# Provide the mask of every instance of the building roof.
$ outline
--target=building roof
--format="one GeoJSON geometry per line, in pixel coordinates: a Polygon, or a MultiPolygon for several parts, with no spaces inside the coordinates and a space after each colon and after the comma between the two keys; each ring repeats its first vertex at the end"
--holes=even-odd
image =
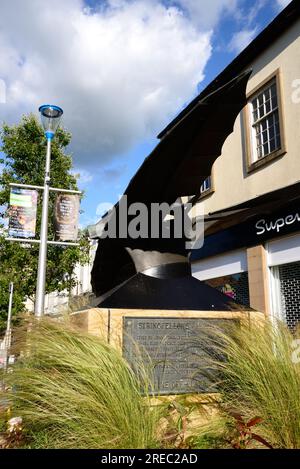
{"type": "Polygon", "coordinates": [[[300,18],[300,4],[299,0],[293,0],[255,39],[213,80],[196,98],[195,98],[162,130],[158,136],[159,139],[161,139],[171,132],[176,125],[207,95],[231,80],[238,75],[253,62],[253,60],[266,49],[300,18]]]}

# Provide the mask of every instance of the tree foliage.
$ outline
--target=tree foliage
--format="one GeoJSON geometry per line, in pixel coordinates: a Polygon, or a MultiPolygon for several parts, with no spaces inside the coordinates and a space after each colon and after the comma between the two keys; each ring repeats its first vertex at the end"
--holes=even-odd
{"type": "MultiPolygon", "coordinates": [[[[44,172],[46,156],[46,141],[43,129],[33,114],[22,117],[19,124],[11,126],[4,124],[0,134],[2,145],[1,150],[4,155],[0,162],[3,166],[0,176],[0,299],[0,330],[4,328],[8,302],[8,288],[10,280],[14,282],[14,300],[13,315],[24,311],[24,301],[28,298],[33,300],[35,293],[39,247],[35,244],[22,244],[5,240],[5,221],[7,214],[10,190],[9,186],[11,182],[43,186],[44,182],[44,172]]],[[[88,259],[88,241],[86,236],[82,234],[79,247],[65,247],[49,245],[47,261],[46,292],[59,291],[72,288],[76,283],[74,276],[74,267],[77,262],[85,263],[88,259]]],[[[51,157],[51,186],[60,188],[78,190],[76,177],[70,172],[72,168],[72,160],[70,155],[66,154],[65,150],[71,139],[71,134],[59,127],[52,142],[51,157]]],[[[49,211],[48,239],[54,239],[54,233],[51,221],[53,217],[55,198],[55,192],[50,192],[49,211]]],[[[39,199],[37,215],[36,237],[38,240],[40,233],[41,211],[43,193],[39,190],[39,199]]]]}

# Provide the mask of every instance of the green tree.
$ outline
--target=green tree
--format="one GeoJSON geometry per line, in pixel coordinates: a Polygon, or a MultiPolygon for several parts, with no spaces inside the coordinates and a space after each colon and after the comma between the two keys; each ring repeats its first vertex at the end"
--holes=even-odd
{"type": "MultiPolygon", "coordinates": [[[[46,141],[43,129],[33,114],[22,117],[20,124],[11,126],[4,124],[0,133],[2,144],[1,150],[5,156],[0,161],[3,167],[0,177],[0,294],[0,330],[4,328],[7,313],[9,281],[14,281],[14,299],[13,316],[25,310],[24,301],[28,298],[34,300],[38,259],[38,245],[21,244],[17,242],[5,241],[4,220],[7,216],[9,196],[10,192],[9,183],[13,182],[43,186],[46,154],[46,141]]],[[[74,276],[74,267],[77,262],[87,262],[89,253],[88,248],[89,244],[86,234],[81,234],[80,247],[48,246],[46,292],[59,291],[72,288],[76,283],[74,276]]],[[[60,188],[78,190],[76,177],[70,173],[72,166],[72,157],[64,152],[70,142],[71,134],[59,127],[53,140],[51,155],[51,186],[60,188]]],[[[56,193],[50,192],[49,209],[49,224],[48,239],[54,239],[54,233],[51,221],[53,214],[56,193]]],[[[43,191],[39,191],[36,238],[39,237],[43,191]]]]}

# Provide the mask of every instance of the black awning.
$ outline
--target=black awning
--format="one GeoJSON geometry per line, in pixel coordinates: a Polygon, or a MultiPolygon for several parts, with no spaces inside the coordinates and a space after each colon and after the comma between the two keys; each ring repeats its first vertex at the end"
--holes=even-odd
{"type": "Polygon", "coordinates": [[[276,191],[272,192],[250,200],[244,204],[240,204],[222,211],[212,213],[205,218],[207,228],[205,231],[204,244],[202,248],[191,252],[190,260],[194,261],[217,255],[237,249],[250,247],[264,243],[273,239],[298,232],[300,232],[300,194],[299,192],[300,184],[298,183],[276,191]],[[231,213],[234,208],[240,210],[234,214],[231,213]]]}

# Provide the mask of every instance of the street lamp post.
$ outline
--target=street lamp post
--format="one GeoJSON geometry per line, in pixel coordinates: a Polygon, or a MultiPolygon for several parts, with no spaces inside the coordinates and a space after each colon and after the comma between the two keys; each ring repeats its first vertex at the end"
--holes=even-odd
{"type": "Polygon", "coordinates": [[[11,344],[11,327],[12,313],[13,297],[14,283],[10,281],[9,288],[9,300],[8,313],[6,331],[4,338],[5,356],[4,366],[4,370],[6,373],[8,367],[9,361],[9,355],[11,344]]]}
{"type": "Polygon", "coordinates": [[[47,147],[45,171],[43,200],[40,236],[40,244],[38,266],[37,281],[35,305],[35,315],[40,318],[44,313],[45,287],[46,273],[47,251],[48,225],[49,186],[50,184],[50,170],[51,148],[51,142],[55,134],[55,132],[59,124],[63,111],[60,107],[52,105],[43,105],[38,109],[41,114],[41,118],[47,140],[47,147]]]}

